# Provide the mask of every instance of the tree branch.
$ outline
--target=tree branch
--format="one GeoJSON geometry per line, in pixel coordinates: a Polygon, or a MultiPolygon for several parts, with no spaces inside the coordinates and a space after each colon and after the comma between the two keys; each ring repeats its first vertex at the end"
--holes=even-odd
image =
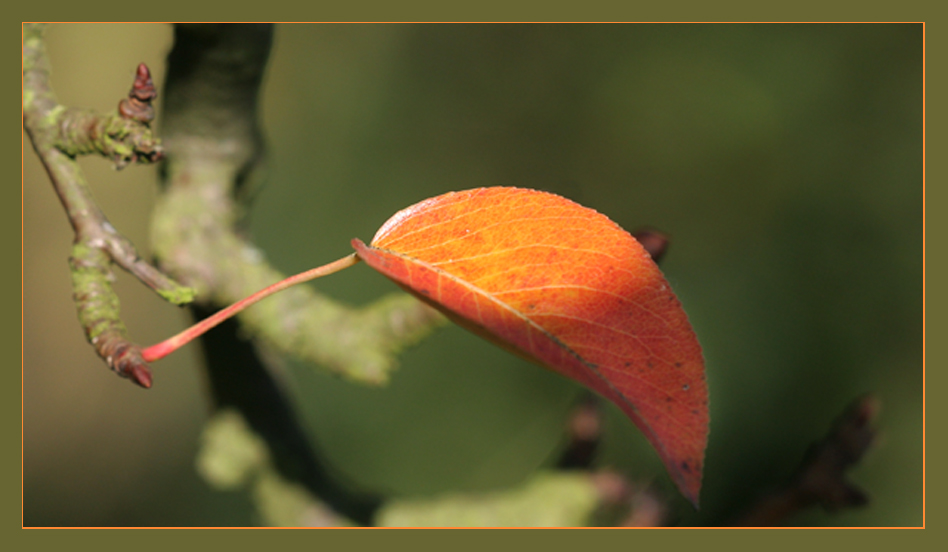
{"type": "MultiPolygon", "coordinates": [[[[264,175],[264,146],[257,120],[258,97],[272,39],[271,25],[185,25],[176,25],[174,47],[169,55],[162,126],[167,159],[163,167],[163,188],[152,218],[152,244],[164,268],[197,289],[200,302],[193,310],[201,318],[215,305],[228,305],[285,277],[265,262],[263,253],[241,232],[241,221],[248,207],[246,189],[255,187],[264,175]]],[[[381,383],[394,363],[394,354],[404,345],[422,337],[443,318],[408,295],[385,298],[363,309],[351,309],[302,286],[281,292],[238,315],[242,335],[255,337],[271,351],[292,354],[363,382],[381,383]]],[[[238,337],[237,323],[228,323],[202,337],[210,389],[217,409],[235,409],[258,439],[267,446],[271,467],[283,483],[266,487],[299,497],[308,492],[307,508],[323,500],[333,510],[358,523],[369,523],[380,501],[339,482],[324,463],[296,417],[291,402],[255,347],[238,337]]],[[[258,487],[256,506],[263,512],[269,503],[258,487]]]]}
{"type": "Polygon", "coordinates": [[[744,517],[736,522],[736,526],[780,526],[786,519],[802,510],[819,504],[829,511],[861,506],[869,502],[865,492],[846,480],[846,470],[859,462],[875,441],[878,432],[873,423],[879,414],[880,404],[877,398],[866,395],[852,402],[835,422],[829,433],[821,440],[810,446],[797,470],[785,485],[763,497],[744,517]]]}
{"type": "MultiPolygon", "coordinates": [[[[175,31],[175,46],[170,55],[166,82],[163,131],[167,154],[164,177],[166,187],[153,216],[153,245],[163,267],[197,289],[203,302],[228,305],[285,277],[266,262],[262,253],[239,230],[246,207],[240,192],[263,177],[263,143],[257,121],[257,98],[267,59],[272,31],[265,25],[178,25],[175,31]]],[[[352,309],[303,286],[280,293],[238,315],[246,330],[277,351],[287,353],[363,383],[383,384],[395,363],[395,354],[405,345],[417,341],[443,320],[440,314],[407,295],[391,296],[362,309],[352,309]]]]}
{"type": "Polygon", "coordinates": [[[168,301],[179,305],[193,299],[194,291],[180,285],[140,258],[131,242],[115,230],[96,203],[75,157],[81,154],[97,153],[110,157],[120,168],[132,162],[151,163],[162,157],[162,148],[150,129],[148,112],[154,89],[146,66],[140,66],[130,96],[119,105],[125,108],[109,115],[100,115],[90,111],[66,108],[58,103],[49,81],[50,68],[44,40],[45,24],[25,24],[24,29],[23,58],[23,105],[24,127],[64,207],[76,235],[70,261],[73,277],[73,293],[79,317],[88,339],[111,369],[145,387],[150,387],[151,379],[148,367],[141,358],[139,347],[127,339],[125,327],[119,316],[119,301],[111,285],[114,278],[111,268],[113,262],[128,271],[168,301]]]}
{"type": "MultiPolygon", "coordinates": [[[[300,492],[308,493],[313,504],[323,501],[339,514],[356,523],[369,524],[382,499],[360,491],[353,485],[349,484],[324,461],[324,457],[298,422],[288,393],[250,341],[239,339],[239,323],[231,319],[201,338],[206,365],[209,386],[217,413],[236,411],[243,418],[247,434],[266,446],[268,459],[267,467],[274,475],[300,487],[300,492]]],[[[204,318],[212,312],[196,305],[191,307],[197,318],[204,318]]],[[[288,525],[300,525],[302,521],[297,521],[288,525]]]]}

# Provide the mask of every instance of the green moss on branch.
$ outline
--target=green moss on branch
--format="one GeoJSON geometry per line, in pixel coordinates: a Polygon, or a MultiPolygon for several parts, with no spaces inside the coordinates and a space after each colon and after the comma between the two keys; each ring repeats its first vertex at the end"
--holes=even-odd
{"type": "MultiPolygon", "coordinates": [[[[270,46],[270,28],[256,25],[178,25],[175,31],[175,46],[169,58],[162,126],[167,159],[164,175],[165,189],[153,213],[152,243],[163,267],[199,291],[200,300],[226,306],[286,277],[267,263],[265,257],[241,231],[240,221],[247,207],[242,200],[241,188],[262,177],[264,148],[257,120],[258,97],[270,46]]],[[[318,364],[358,382],[376,384],[385,383],[400,348],[421,338],[443,321],[439,314],[410,297],[388,298],[366,309],[352,309],[303,286],[278,294],[238,315],[246,330],[275,349],[318,364]]]]}
{"type": "Polygon", "coordinates": [[[121,103],[129,114],[126,118],[115,114],[102,116],[90,111],[70,109],[59,104],[50,83],[50,66],[44,39],[47,25],[25,23],[23,37],[23,124],[37,154],[44,166],[75,233],[74,247],[71,259],[75,302],[85,333],[99,354],[114,371],[146,387],[151,385],[151,377],[137,346],[127,339],[125,327],[119,316],[119,300],[111,286],[113,262],[127,270],[164,297],[174,301],[186,301],[193,297],[193,292],[181,286],[141,259],[130,241],[116,231],[96,203],[75,157],[83,153],[100,153],[112,158],[119,167],[132,161],[152,162],[162,157],[160,145],[148,126],[149,119],[138,115],[149,108],[154,89],[146,66],[141,65],[129,98],[121,103]]]}

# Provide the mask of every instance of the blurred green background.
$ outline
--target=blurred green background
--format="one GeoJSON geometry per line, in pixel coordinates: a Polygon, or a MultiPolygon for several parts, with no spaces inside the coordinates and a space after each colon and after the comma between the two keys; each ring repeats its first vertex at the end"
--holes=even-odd
{"type": "MultiPolygon", "coordinates": [[[[882,400],[881,442],[850,475],[872,497],[869,507],[831,515],[817,509],[788,521],[800,525],[922,525],[922,25],[279,25],[264,90],[262,116],[270,153],[269,178],[253,205],[250,229],[271,262],[289,274],[341,257],[353,236],[366,240],[396,210],[445,191],[509,184],[554,191],[602,212],[629,230],[650,224],[672,235],[672,246],[661,267],[682,301],[706,350],[712,420],[701,511],[695,514],[675,492],[654,452],[618,410],[609,406],[599,463],[668,490],[677,524],[726,524],[759,495],[785,478],[851,399],[870,391],[882,400]]],[[[156,385],[147,393],[110,374],[85,342],[73,309],[67,262],[72,233],[44,172],[28,145],[24,162],[24,525],[227,525],[256,523],[252,505],[243,493],[214,493],[193,471],[198,436],[209,411],[195,345],[156,365],[156,385]]],[[[556,456],[567,414],[581,392],[567,380],[518,359],[455,327],[447,327],[401,356],[401,366],[387,388],[363,388],[328,376],[315,367],[286,363],[285,371],[307,425],[332,463],[349,478],[369,489],[411,497],[512,486],[556,456]]],[[[128,90],[138,62],[147,62],[160,84],[173,32],[169,25],[53,25],[48,34],[55,90],[64,104],[111,111],[128,90]]],[[[148,254],[148,216],[157,191],[155,168],[133,167],[117,173],[98,158],[81,160],[109,220],[148,254]]],[[[123,273],[116,283],[132,339],[151,344],[185,327],[187,317],[123,273]]],[[[354,304],[364,304],[396,288],[364,266],[316,283],[320,290],[354,304]]]]}

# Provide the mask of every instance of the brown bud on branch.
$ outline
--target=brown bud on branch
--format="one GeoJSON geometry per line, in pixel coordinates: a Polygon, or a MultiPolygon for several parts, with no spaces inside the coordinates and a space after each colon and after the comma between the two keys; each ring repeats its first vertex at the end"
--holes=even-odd
{"type": "Polygon", "coordinates": [[[137,121],[148,124],[155,118],[155,112],[151,102],[158,96],[149,70],[146,64],[140,63],[137,68],[135,80],[127,98],[121,100],[118,109],[119,113],[123,118],[137,121]]]}

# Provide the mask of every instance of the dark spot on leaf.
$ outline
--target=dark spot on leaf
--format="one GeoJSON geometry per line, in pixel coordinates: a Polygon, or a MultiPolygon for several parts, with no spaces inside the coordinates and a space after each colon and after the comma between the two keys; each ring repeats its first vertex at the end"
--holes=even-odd
{"type": "Polygon", "coordinates": [[[685,472],[690,472],[691,468],[688,462],[687,461],[683,461],[680,466],[682,471],[685,472]]]}
{"type": "Polygon", "coordinates": [[[681,362],[676,362],[674,363],[675,367],[681,368],[682,364],[681,362]]]}
{"type": "Polygon", "coordinates": [[[682,387],[682,390],[687,391],[691,388],[690,387],[688,384],[684,384],[682,387]]]}

